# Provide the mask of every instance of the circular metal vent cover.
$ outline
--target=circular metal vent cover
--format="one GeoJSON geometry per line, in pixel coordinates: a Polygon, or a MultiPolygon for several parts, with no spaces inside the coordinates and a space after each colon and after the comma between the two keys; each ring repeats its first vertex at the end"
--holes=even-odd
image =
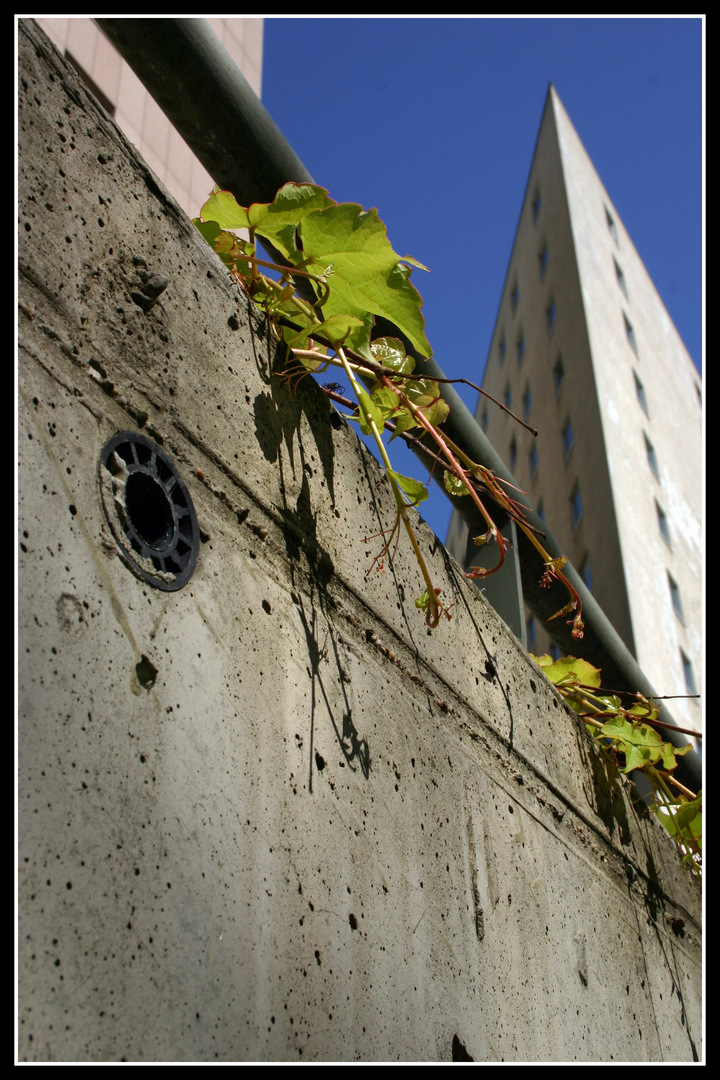
{"type": "Polygon", "coordinates": [[[172,462],[156,444],[140,433],[124,431],[114,435],[102,450],[99,467],[101,499],[109,525],[125,560],[139,577],[161,590],[174,591],[184,586],[195,571],[199,547],[199,533],[196,515],[188,490],[172,462]]]}

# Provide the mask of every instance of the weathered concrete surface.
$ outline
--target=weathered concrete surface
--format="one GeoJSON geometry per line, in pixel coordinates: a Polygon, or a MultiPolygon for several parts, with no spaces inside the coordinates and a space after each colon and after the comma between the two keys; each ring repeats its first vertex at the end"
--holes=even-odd
{"type": "Polygon", "coordinates": [[[379,545],[362,539],[392,524],[392,501],[378,466],[312,383],[292,394],[270,377],[271,356],[262,326],[182,213],[33,24],[20,29],[19,680],[19,1060],[392,1061],[691,1060],[700,1054],[700,893],[655,822],[637,819],[626,785],[610,778],[586,736],[517,643],[424,526],[421,540],[443,594],[454,601],[453,620],[430,634],[412,601],[422,587],[406,550],[386,574],[365,576],[379,545]],[[204,536],[196,574],[182,590],[162,593],[128,571],[102,513],[98,485],[98,456],[109,437],[123,429],[141,430],[162,445],[188,483],[204,536]],[[166,275],[169,286],[147,313],[133,299],[145,272],[166,275]]]}

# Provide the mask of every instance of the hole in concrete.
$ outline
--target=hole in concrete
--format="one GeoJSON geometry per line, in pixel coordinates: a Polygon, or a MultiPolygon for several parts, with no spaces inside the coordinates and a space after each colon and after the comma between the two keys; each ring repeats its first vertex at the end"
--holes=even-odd
{"type": "Polygon", "coordinates": [[[453,1035],[452,1048],[452,1061],[475,1061],[468,1053],[464,1045],[460,1040],[457,1034],[453,1035]]]}
{"type": "Polygon", "coordinates": [[[138,680],[140,684],[144,689],[149,690],[154,686],[157,675],[157,670],[149,659],[143,654],[135,669],[138,680]]]}

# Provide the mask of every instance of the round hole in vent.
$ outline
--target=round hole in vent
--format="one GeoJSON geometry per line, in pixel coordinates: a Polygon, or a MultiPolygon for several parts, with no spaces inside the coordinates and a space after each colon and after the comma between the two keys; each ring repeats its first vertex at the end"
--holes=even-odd
{"type": "Polygon", "coordinates": [[[187,488],[174,464],[159,446],[140,433],[124,431],[113,436],[102,450],[99,468],[101,497],[106,517],[124,560],[140,578],[165,591],[176,591],[188,582],[198,562],[199,533],[195,511],[187,488]]]}

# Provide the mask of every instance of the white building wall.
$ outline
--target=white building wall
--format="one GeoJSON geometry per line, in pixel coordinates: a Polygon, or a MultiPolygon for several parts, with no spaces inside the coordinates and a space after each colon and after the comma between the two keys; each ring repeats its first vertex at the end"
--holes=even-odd
{"type": "MultiPolygon", "coordinates": [[[[553,94],[569,207],[613,495],[638,662],[659,693],[686,694],[682,652],[691,661],[698,687],[701,673],[702,541],[701,512],[702,500],[701,471],[702,407],[699,393],[700,377],[647,271],[559,99],[553,94]],[[672,577],[680,597],[682,617],[675,611],[668,574],[672,577]],[[659,528],[658,505],[666,516],[669,544],[659,528]],[[646,439],[654,450],[659,479],[650,466],[646,439]],[[639,400],[636,379],[643,385],[647,413],[639,400]],[[616,267],[621,269],[627,292],[621,286],[616,267]],[[632,327],[633,348],[625,321],[632,327]]],[[[674,700],[671,709],[678,723],[697,728],[700,710],[695,702],[674,700]]]]}

